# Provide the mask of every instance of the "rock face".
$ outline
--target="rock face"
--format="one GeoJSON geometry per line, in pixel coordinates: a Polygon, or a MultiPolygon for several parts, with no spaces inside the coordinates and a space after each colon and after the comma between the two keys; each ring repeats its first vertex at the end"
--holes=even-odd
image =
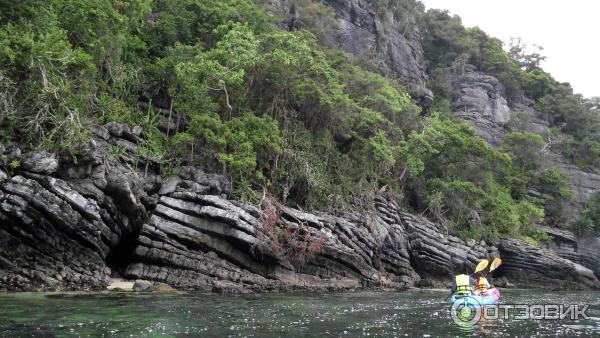
{"type": "Polygon", "coordinates": [[[498,248],[503,259],[503,263],[495,275],[499,277],[508,277],[508,279],[519,287],[528,288],[573,289],[598,289],[600,284],[593,271],[579,264],[567,259],[561,257],[553,252],[533,246],[521,241],[510,239],[500,241],[498,248]]]}
{"type": "Polygon", "coordinates": [[[385,15],[379,14],[362,1],[357,0],[337,1],[331,1],[331,5],[335,9],[339,25],[336,38],[339,48],[356,57],[375,57],[382,73],[389,76],[394,75],[401,79],[413,96],[420,99],[421,103],[429,103],[432,99],[434,94],[427,87],[427,80],[424,57],[421,42],[421,33],[411,16],[399,17],[389,12],[385,15]]]}
{"type": "Polygon", "coordinates": [[[59,164],[56,158],[52,155],[44,151],[39,152],[34,152],[26,154],[23,159],[21,166],[24,170],[35,173],[44,174],[53,174],[58,168],[59,164]]]}
{"type": "Polygon", "coordinates": [[[194,167],[178,168],[176,176],[162,177],[152,173],[134,171],[127,161],[135,161],[135,151],[124,148],[119,162],[107,162],[106,158],[114,147],[129,141],[133,148],[144,142],[141,132],[115,124],[95,128],[96,139],[90,141],[90,152],[75,164],[63,159],[52,175],[23,170],[8,172],[0,183],[0,290],[84,290],[105,288],[113,277],[147,281],[138,283],[138,289],[146,290],[150,282],[153,290],[186,289],[241,293],[256,291],[321,290],[351,290],[367,288],[386,288],[401,289],[413,286],[446,287],[454,274],[471,271],[480,259],[501,255],[506,261],[499,275],[520,286],[578,289],[599,288],[597,243],[584,244],[566,235],[557,254],[550,250],[532,247],[523,242],[507,240],[492,244],[462,240],[451,235],[440,226],[407,211],[393,197],[381,195],[376,198],[372,210],[335,215],[319,213],[313,214],[281,206],[263,211],[228,198],[231,186],[223,176],[205,173],[194,167]]]}
{"type": "Polygon", "coordinates": [[[549,248],[554,251],[558,255],[563,258],[567,259],[580,264],[585,267],[593,271],[596,276],[600,278],[600,265],[597,263],[600,262],[600,238],[592,236],[587,236],[584,238],[579,238],[569,231],[565,230],[561,230],[553,228],[544,227],[542,228],[553,240],[553,241],[549,248]]]}
{"type": "MultiPolygon", "coordinates": [[[[467,64],[459,70],[454,70],[446,74],[446,78],[453,88],[453,115],[466,122],[474,128],[476,135],[480,136],[489,144],[493,146],[499,145],[506,134],[512,131],[523,131],[537,133],[547,140],[549,133],[550,127],[548,122],[540,118],[539,114],[532,107],[534,103],[525,98],[509,107],[507,101],[504,97],[504,90],[502,84],[494,77],[475,71],[473,66],[467,64]],[[527,116],[526,121],[518,121],[522,115],[527,116]]],[[[580,208],[596,193],[600,190],[600,175],[583,171],[560,155],[553,155],[550,162],[559,170],[568,175],[573,196],[574,208],[580,208]]]]}
{"type": "MultiPolygon", "coordinates": [[[[415,17],[408,13],[399,13],[395,14],[389,11],[377,11],[373,5],[361,0],[330,0],[323,2],[334,9],[338,23],[337,29],[328,39],[335,47],[339,48],[355,58],[373,60],[376,68],[388,77],[399,79],[406,87],[412,95],[422,105],[428,105],[433,100],[433,93],[427,86],[427,79],[425,63],[421,42],[421,34],[415,17]]],[[[304,14],[291,1],[281,0],[273,0],[273,4],[281,9],[289,18],[288,28],[293,29],[300,28],[304,14]]]]}
{"type": "Polygon", "coordinates": [[[511,118],[511,111],[506,100],[503,96],[504,89],[500,82],[495,78],[475,71],[467,65],[465,71],[447,73],[447,78],[452,85],[455,99],[453,103],[453,115],[464,120],[472,126],[475,130],[476,134],[486,140],[490,145],[498,145],[506,133],[505,124],[509,122],[511,118]]]}
{"type": "MultiPolygon", "coordinates": [[[[138,196],[144,195],[131,175],[127,175],[124,168],[117,166],[108,169],[102,160],[102,152],[98,151],[92,156],[82,158],[76,165],[72,164],[67,168],[58,168],[58,160],[46,153],[26,154],[21,167],[24,171],[16,172],[0,184],[0,289],[17,290],[79,290],[103,288],[109,281],[111,270],[107,264],[114,249],[119,246],[121,239],[137,231],[141,225],[141,220],[146,218],[146,212],[138,196]],[[39,174],[62,173],[63,178],[39,174]]],[[[106,143],[105,148],[111,147],[106,143]]]]}
{"type": "Polygon", "coordinates": [[[568,175],[570,179],[570,187],[573,194],[573,201],[580,204],[584,204],[593,197],[596,193],[600,192],[600,174],[584,172],[575,165],[567,162],[563,158],[563,160],[556,162],[557,168],[568,175]]]}
{"type": "Polygon", "coordinates": [[[488,257],[488,248],[475,242],[467,243],[455,237],[442,235],[433,223],[402,211],[393,200],[378,198],[376,205],[377,212],[371,218],[350,214],[340,217],[322,214],[314,215],[286,208],[279,221],[288,229],[304,228],[322,236],[324,245],[300,263],[291,260],[269,246],[264,248],[259,230],[261,221],[257,213],[247,206],[237,206],[221,197],[191,193],[174,193],[162,196],[150,220],[143,226],[132,262],[127,269],[126,277],[161,281],[180,288],[237,291],[243,290],[300,289],[329,289],[342,290],[369,287],[403,288],[414,285],[438,285],[449,280],[455,273],[472,269],[481,257],[488,257]]]}

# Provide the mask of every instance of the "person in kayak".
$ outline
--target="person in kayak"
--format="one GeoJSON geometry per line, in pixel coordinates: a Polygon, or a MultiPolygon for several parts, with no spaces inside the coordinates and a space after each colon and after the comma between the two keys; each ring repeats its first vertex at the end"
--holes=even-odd
{"type": "Polygon", "coordinates": [[[467,275],[457,275],[454,282],[452,283],[451,288],[452,294],[465,295],[471,294],[473,290],[473,286],[472,279],[467,275]]]}
{"type": "Polygon", "coordinates": [[[482,272],[476,272],[473,277],[474,277],[474,284],[473,282],[474,289],[476,294],[479,294],[487,292],[490,288],[490,284],[489,283],[485,277],[482,272]]]}

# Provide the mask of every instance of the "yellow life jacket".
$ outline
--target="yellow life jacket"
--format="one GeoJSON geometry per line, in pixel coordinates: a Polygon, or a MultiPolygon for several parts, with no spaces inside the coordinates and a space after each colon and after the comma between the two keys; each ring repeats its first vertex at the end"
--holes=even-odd
{"type": "Polygon", "coordinates": [[[477,280],[477,282],[475,288],[476,291],[485,292],[486,290],[487,292],[490,287],[490,285],[486,278],[482,276],[480,276],[477,280]]]}
{"type": "Polygon", "coordinates": [[[469,294],[473,291],[473,287],[470,283],[470,279],[468,275],[457,275],[455,278],[456,290],[456,294],[469,294]]]}

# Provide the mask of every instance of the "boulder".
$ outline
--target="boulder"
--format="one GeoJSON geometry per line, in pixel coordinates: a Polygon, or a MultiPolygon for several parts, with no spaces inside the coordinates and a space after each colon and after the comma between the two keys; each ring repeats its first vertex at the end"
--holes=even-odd
{"type": "Polygon", "coordinates": [[[171,292],[176,290],[171,287],[171,286],[165,283],[157,282],[152,285],[151,290],[153,292],[171,292]]]}
{"type": "Polygon", "coordinates": [[[119,278],[113,278],[115,279],[111,279],[111,281],[109,285],[108,285],[106,289],[110,291],[121,292],[129,292],[134,291],[134,282],[123,280],[119,278]]]}
{"type": "Polygon", "coordinates": [[[39,151],[37,152],[32,152],[25,154],[21,160],[21,164],[20,169],[26,171],[40,174],[44,174],[49,175],[55,173],[58,169],[59,163],[55,156],[45,151],[39,151]]]}
{"type": "Polygon", "coordinates": [[[135,281],[132,288],[133,288],[133,291],[138,292],[145,292],[152,291],[152,289],[154,285],[152,282],[145,280],[141,280],[139,279],[135,281]]]}
{"type": "Polygon", "coordinates": [[[105,123],[104,127],[110,134],[111,135],[118,138],[121,138],[125,132],[130,132],[130,128],[127,124],[123,123],[114,122],[110,122],[106,124],[105,123]]]}
{"type": "Polygon", "coordinates": [[[143,130],[144,129],[140,126],[138,125],[131,127],[131,133],[136,136],[139,137],[141,137],[143,130]]]}
{"type": "Polygon", "coordinates": [[[101,139],[105,140],[109,140],[110,136],[110,132],[104,127],[93,124],[93,125],[90,126],[90,130],[91,130],[93,134],[101,139]]]}
{"type": "Polygon", "coordinates": [[[181,177],[176,176],[172,176],[163,180],[159,191],[158,192],[159,195],[168,195],[176,191],[178,186],[182,181],[181,177]]]}

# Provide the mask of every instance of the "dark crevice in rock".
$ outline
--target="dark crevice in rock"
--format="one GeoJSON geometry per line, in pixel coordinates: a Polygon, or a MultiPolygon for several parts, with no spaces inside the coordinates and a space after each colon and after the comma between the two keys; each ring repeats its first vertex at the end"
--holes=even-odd
{"type": "Polygon", "coordinates": [[[111,249],[105,260],[106,264],[111,270],[111,277],[120,277],[124,276],[125,270],[130,263],[131,263],[133,254],[137,246],[137,239],[139,235],[139,232],[132,232],[122,237],[117,245],[111,249]]]}

